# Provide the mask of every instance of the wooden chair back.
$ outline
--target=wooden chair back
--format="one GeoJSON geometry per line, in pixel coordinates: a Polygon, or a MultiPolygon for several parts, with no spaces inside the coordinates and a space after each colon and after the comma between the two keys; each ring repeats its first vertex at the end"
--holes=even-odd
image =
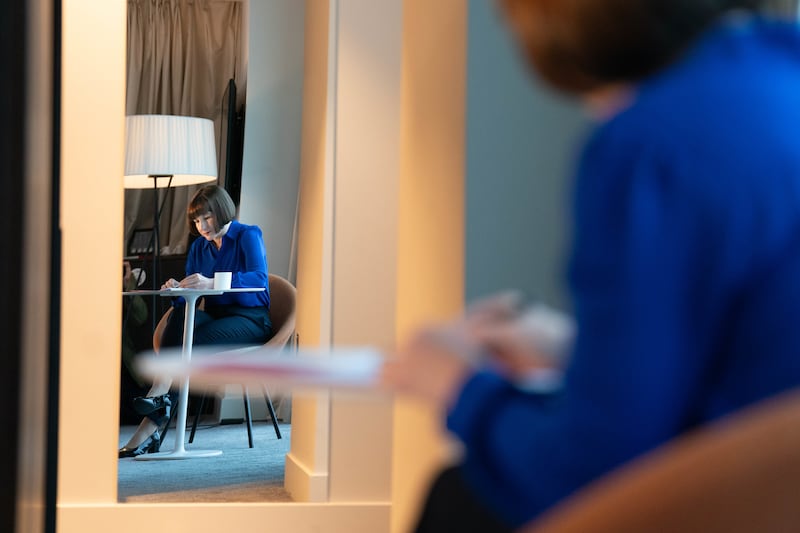
{"type": "Polygon", "coordinates": [[[785,533],[800,531],[800,390],[795,390],[765,401],[663,446],[597,481],[521,530],[525,533],[785,533]]]}
{"type": "Polygon", "coordinates": [[[269,274],[270,312],[273,328],[273,337],[265,343],[265,346],[281,347],[294,342],[296,321],[296,289],[289,281],[282,277],[274,274],[269,274]]]}

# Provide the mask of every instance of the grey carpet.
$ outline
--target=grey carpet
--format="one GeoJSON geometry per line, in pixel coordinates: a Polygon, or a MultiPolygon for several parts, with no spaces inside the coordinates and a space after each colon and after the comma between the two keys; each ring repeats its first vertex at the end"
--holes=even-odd
{"type": "MultiPolygon", "coordinates": [[[[256,421],[253,428],[254,449],[248,447],[247,432],[245,424],[203,426],[198,428],[193,444],[188,444],[189,429],[186,433],[186,449],[218,449],[223,451],[222,455],[215,457],[157,461],[137,461],[131,458],[118,460],[118,498],[120,502],[287,502],[292,500],[283,488],[285,457],[290,448],[291,426],[287,424],[280,424],[283,439],[277,440],[273,427],[269,422],[256,421]]],[[[170,428],[160,451],[168,451],[174,448],[175,428],[170,428]]],[[[124,444],[135,430],[135,426],[123,426],[120,430],[120,447],[124,444]]]]}

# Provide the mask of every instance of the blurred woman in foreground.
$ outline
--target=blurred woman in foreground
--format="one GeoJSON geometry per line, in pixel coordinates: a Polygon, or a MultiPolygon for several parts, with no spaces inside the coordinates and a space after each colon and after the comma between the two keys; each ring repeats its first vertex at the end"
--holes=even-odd
{"type": "Polygon", "coordinates": [[[429,399],[447,410],[447,428],[463,442],[465,453],[460,464],[444,471],[434,483],[416,531],[506,531],[520,526],[598,476],[688,430],[757,401],[800,384],[800,148],[800,33],[795,23],[766,18],[756,12],[761,3],[754,0],[500,0],[501,9],[529,64],[549,84],[582,100],[598,122],[577,163],[574,191],[573,236],[568,271],[576,331],[563,366],[563,386],[556,391],[531,392],[523,384],[544,367],[553,372],[554,356],[541,346],[528,318],[506,297],[480,303],[451,324],[430,327],[412,337],[385,370],[385,382],[397,390],[429,399]]]}

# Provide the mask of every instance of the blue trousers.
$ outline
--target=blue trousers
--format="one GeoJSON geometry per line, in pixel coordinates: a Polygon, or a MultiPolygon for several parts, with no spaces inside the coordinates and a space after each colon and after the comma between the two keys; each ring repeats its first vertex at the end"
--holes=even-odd
{"type": "MultiPolygon", "coordinates": [[[[262,344],[271,338],[273,331],[268,309],[264,307],[221,306],[204,310],[197,310],[195,316],[193,346],[203,345],[230,344],[262,344]]],[[[176,307],[170,317],[164,332],[161,343],[162,347],[178,346],[182,345],[185,307],[176,307]]]]}

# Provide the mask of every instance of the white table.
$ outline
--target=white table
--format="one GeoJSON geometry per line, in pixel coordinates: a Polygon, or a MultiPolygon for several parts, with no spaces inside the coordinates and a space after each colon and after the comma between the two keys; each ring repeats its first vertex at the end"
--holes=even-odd
{"type": "MultiPolygon", "coordinates": [[[[124,296],[137,296],[157,295],[163,297],[183,297],[186,301],[182,347],[182,360],[187,364],[191,360],[194,329],[196,302],[199,298],[204,296],[235,292],[255,292],[264,291],[264,288],[232,288],[230,289],[175,289],[153,290],[138,290],[122,292],[124,296]]],[[[188,376],[181,382],[178,409],[178,418],[176,424],[176,433],[174,449],[170,451],[144,454],[135,457],[134,460],[152,460],[181,459],[218,456],[222,454],[222,450],[186,450],[184,445],[189,393],[189,378],[188,376]]]]}

